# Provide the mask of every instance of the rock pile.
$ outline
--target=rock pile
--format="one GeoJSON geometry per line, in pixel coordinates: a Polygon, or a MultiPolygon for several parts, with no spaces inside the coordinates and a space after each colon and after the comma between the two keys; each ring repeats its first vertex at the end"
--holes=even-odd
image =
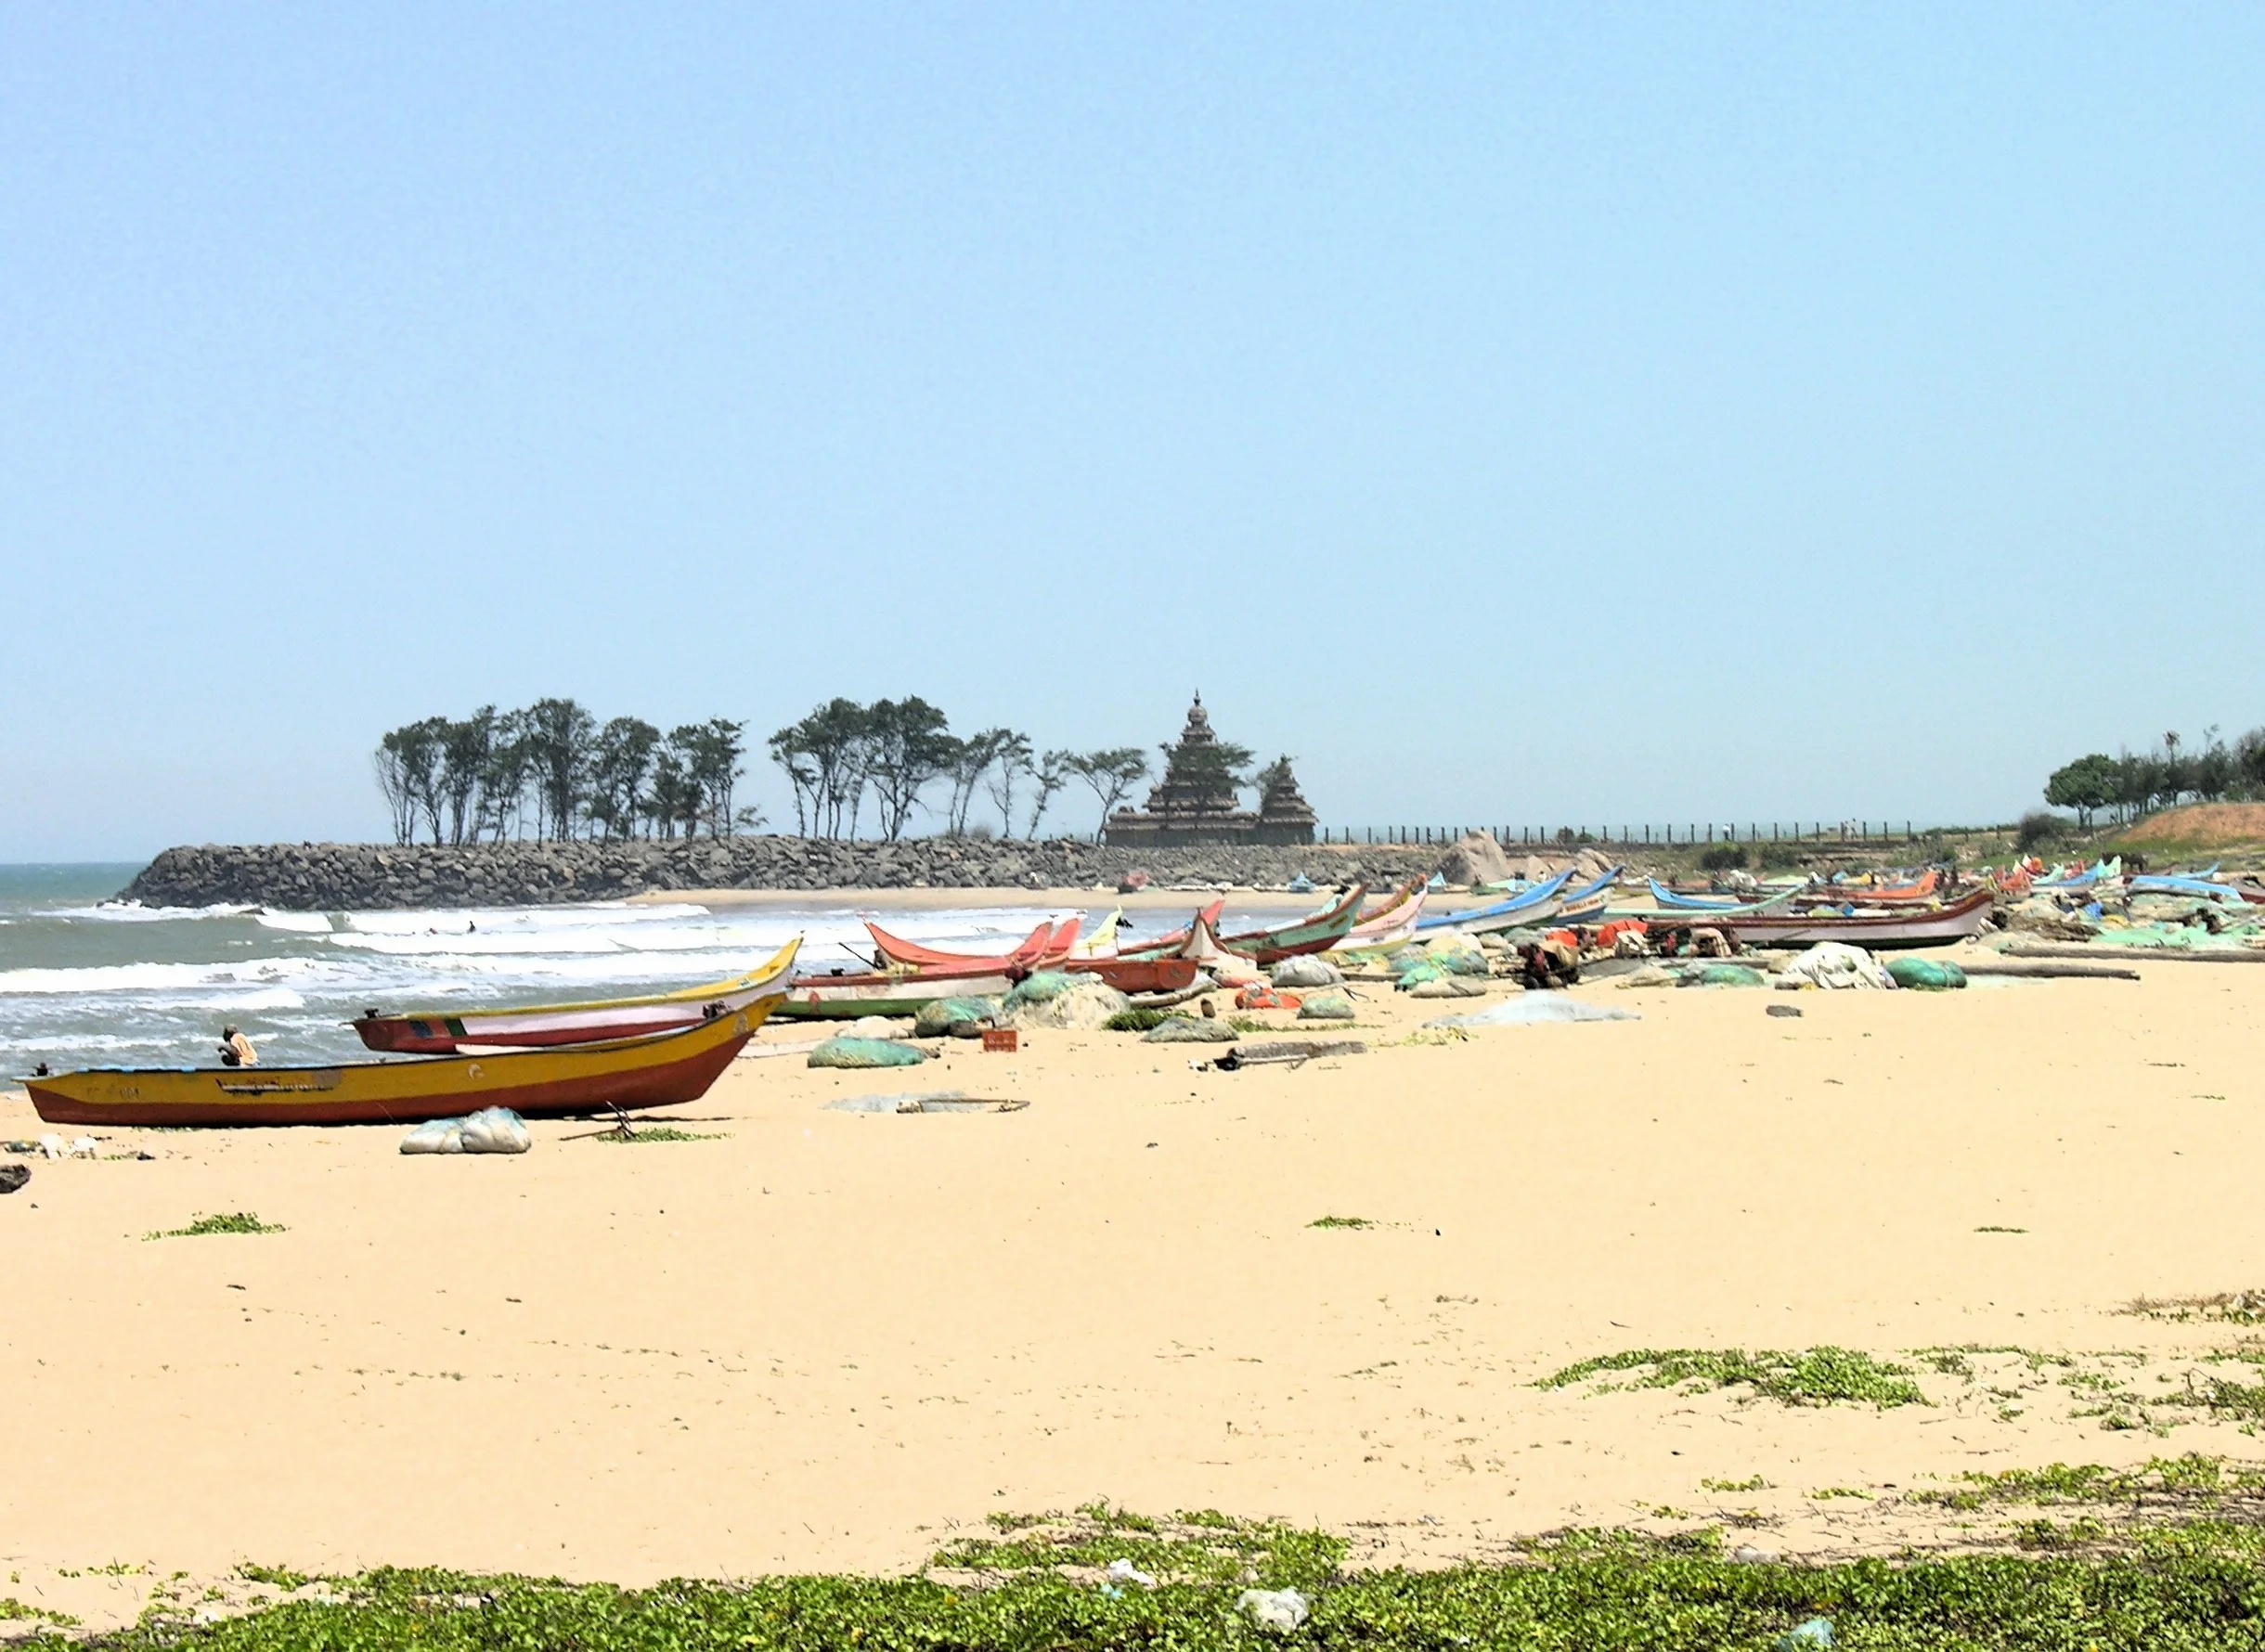
{"type": "Polygon", "coordinates": [[[731,888],[794,890],[868,888],[1114,887],[1131,871],[1145,871],[1156,885],[1181,883],[1280,886],[1301,872],[1319,886],[1363,879],[1377,888],[1429,875],[1443,856],[1441,846],[1322,845],[1115,849],[1071,838],[1033,842],[938,838],[861,844],[765,835],[663,842],[622,841],[512,842],[456,846],[336,845],[201,845],[167,848],[121,895],[151,906],[252,905],[313,910],[554,904],[619,898],[650,891],[731,888]]]}

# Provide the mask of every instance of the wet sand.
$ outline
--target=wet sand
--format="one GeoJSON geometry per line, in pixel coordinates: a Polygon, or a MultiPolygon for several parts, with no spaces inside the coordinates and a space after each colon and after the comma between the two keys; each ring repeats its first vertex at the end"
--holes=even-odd
{"type": "MultiPolygon", "coordinates": [[[[1798,1555],[1944,1535],[1944,1517],[1897,1500],[1962,1471],[2200,1451],[2265,1456],[2230,1426],[2156,1407],[2166,1435],[2106,1430],[2051,1365],[2018,1400],[1922,1369],[1932,1406],[1789,1408],[1725,1392],[1541,1390],[1534,1381],[1571,1361],[1632,1348],[1849,1346],[1884,1356],[1937,1344],[2132,1353],[2131,1390],[2159,1401],[2184,1360],[2242,1333],[2119,1314],[2128,1300],[2265,1284],[2256,1194],[2264,971],[2147,965],[2142,982],[1999,983],[1955,994],[1577,989],[1642,1020],[1410,1037],[1423,1019],[1465,1008],[1364,988],[1368,1055],[1229,1074],[1189,1070],[1209,1051],[1104,1033],[1035,1033],[1016,1056],[958,1045],[922,1069],[865,1075],[809,1071],[796,1057],[744,1061],[675,1123],[715,1139],[615,1146],[578,1123],[538,1123],[524,1158],[400,1158],[396,1129],[110,1133],[101,1162],[36,1163],[31,1186],[0,1203],[6,1291],[0,1390],[12,1444],[0,1482],[0,1593],[110,1622],[132,1618],[154,1576],[217,1577],[241,1559],[313,1570],[421,1561],[617,1580],[917,1564],[954,1525],[1106,1497],[1139,1510],[1213,1507],[1353,1530],[1367,1558],[1446,1559],[1560,1525],[1752,1520],[1754,1541],[1798,1555]],[[835,1096],[949,1087],[1029,1103],[1007,1115],[871,1116],[822,1110],[835,1096]],[[201,1213],[243,1210],[287,1227],[277,1234],[145,1240],[201,1213]],[[152,1573],[65,1577],[115,1560],[152,1573]],[[1314,1229],[1326,1215],[1368,1218],[1370,1229],[1314,1229]]],[[[0,1101],[0,1138],[41,1132],[19,1091],[0,1101]]]]}

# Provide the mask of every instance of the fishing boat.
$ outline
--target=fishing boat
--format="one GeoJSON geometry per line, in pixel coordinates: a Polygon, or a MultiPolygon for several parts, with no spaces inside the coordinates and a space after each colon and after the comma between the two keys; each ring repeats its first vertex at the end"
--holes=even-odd
{"type": "Polygon", "coordinates": [[[1357,882],[1332,904],[1289,924],[1219,936],[1219,944],[1226,950],[1248,957],[1263,966],[1291,956],[1324,951],[1346,936],[1358,922],[1366,886],[1357,882]]]}
{"type": "Polygon", "coordinates": [[[1946,905],[1930,909],[1892,910],[1849,913],[1831,909],[1806,913],[1786,910],[1754,910],[1730,914],[1713,913],[1679,915],[1718,929],[1748,945],[1806,947],[1821,941],[1844,942],[1870,949],[1924,946],[1968,938],[1978,934],[1990,912],[1995,892],[1986,887],[1946,905]]]}
{"type": "Polygon", "coordinates": [[[1077,941],[1070,950],[1070,957],[1086,959],[1114,957],[1118,949],[1117,937],[1124,909],[1119,908],[1110,912],[1091,934],[1077,941]]]}
{"type": "Polygon", "coordinates": [[[2179,896],[2194,896],[2220,900],[2233,900],[2241,897],[2241,892],[2236,886],[2217,882],[2207,872],[2192,874],[2136,874],[2129,879],[2128,887],[2130,893],[2179,896]]]}
{"type": "Polygon", "coordinates": [[[1748,903],[1738,896],[1698,895],[1678,891],[1652,877],[1647,877],[1647,884],[1653,900],[1660,909],[1670,910],[1728,910],[1748,903]]]}
{"type": "Polygon", "coordinates": [[[1402,949],[1413,938],[1428,895],[1420,884],[1409,883],[1375,908],[1366,910],[1348,934],[1327,949],[1331,956],[1357,953],[1371,957],[1382,956],[1402,949]]]}
{"type": "Polygon", "coordinates": [[[1120,957],[1145,958],[1173,955],[1190,940],[1197,923],[1209,923],[1216,939],[1216,928],[1225,902],[1223,897],[1199,909],[1190,924],[1129,949],[1120,948],[1120,957]]]}
{"type": "Polygon", "coordinates": [[[365,1047],[385,1053],[448,1054],[464,1046],[537,1048],[596,1042],[676,1031],[718,1014],[738,1013],[764,997],[783,993],[802,941],[798,936],[762,965],[742,976],[656,995],[554,1005],[417,1011],[383,1015],[373,1010],[351,1022],[365,1047]]]}
{"type": "MultiPolygon", "coordinates": [[[[1806,884],[1780,890],[1755,900],[1741,900],[1736,897],[1699,897],[1678,893],[1650,878],[1647,882],[1658,910],[1676,914],[1686,912],[1718,915],[1785,910],[1797,897],[1819,894],[1814,887],[1806,884]]],[[[1616,916],[1647,916],[1639,910],[1630,910],[1612,912],[1616,916]]]]}
{"type": "Polygon", "coordinates": [[[169,1069],[98,1069],[31,1077],[25,1084],[41,1119],[57,1124],[175,1127],[317,1124],[408,1124],[500,1106],[535,1118],[675,1104],[701,1098],[759,1027],[776,999],[766,996],[739,1010],[666,1034],[555,1048],[356,1063],[318,1067],[224,1067],[169,1069]]]}
{"type": "Polygon", "coordinates": [[[1081,923],[1074,918],[1060,924],[1043,921],[1020,943],[1004,954],[987,955],[954,952],[900,938],[867,920],[864,924],[875,942],[881,962],[898,970],[958,970],[977,967],[1029,972],[1073,950],[1081,923]]]}
{"type": "Polygon", "coordinates": [[[1554,921],[1560,925],[1600,923],[1605,921],[1610,894],[1623,869],[1616,866],[1580,888],[1564,894],[1554,921]]]}
{"type": "Polygon", "coordinates": [[[911,972],[866,972],[802,975],[789,982],[783,1000],[770,1013],[782,1019],[854,1019],[868,1015],[897,1017],[915,1016],[929,1001],[954,997],[992,997],[1003,995],[1030,972],[1023,968],[1011,972],[980,964],[968,968],[938,968],[911,972]]]}
{"type": "Polygon", "coordinates": [[[1193,985],[1200,964],[1186,957],[1153,959],[1109,958],[1080,958],[1072,956],[1058,966],[1066,974],[1094,975],[1122,993],[1131,994],[1181,991],[1193,985]]]}
{"type": "Polygon", "coordinates": [[[1417,919],[1417,929],[1419,934],[1454,929],[1466,933],[1485,933],[1480,926],[1492,923],[1496,918],[1508,920],[1494,927],[1506,928],[1541,921],[1540,909],[1561,890],[1573,876],[1573,869],[1570,868],[1514,897],[1474,910],[1434,914],[1417,919]]]}

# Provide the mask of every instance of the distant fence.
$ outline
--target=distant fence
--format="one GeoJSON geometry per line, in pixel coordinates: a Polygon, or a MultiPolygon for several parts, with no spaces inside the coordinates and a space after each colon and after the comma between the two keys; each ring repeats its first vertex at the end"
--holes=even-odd
{"type": "Polygon", "coordinates": [[[1319,841],[1332,844],[1375,845],[1446,845],[1471,830],[1490,832],[1507,849],[1547,850],[1583,844],[1623,848],[1774,843],[1859,846],[1914,843],[1935,831],[1966,831],[1974,828],[1918,828],[1913,821],[1856,820],[1832,822],[1704,823],[1638,825],[1598,823],[1593,825],[1458,827],[1384,826],[1322,828],[1319,841]]]}

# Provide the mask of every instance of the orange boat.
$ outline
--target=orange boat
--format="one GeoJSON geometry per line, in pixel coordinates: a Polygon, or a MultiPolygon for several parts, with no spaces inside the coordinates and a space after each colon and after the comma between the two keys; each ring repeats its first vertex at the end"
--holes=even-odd
{"type": "Polygon", "coordinates": [[[904,970],[963,970],[978,968],[1028,972],[1047,966],[1068,955],[1075,944],[1082,920],[1073,918],[1059,924],[1042,921],[1024,940],[1007,953],[997,955],[974,955],[949,951],[900,938],[869,921],[864,921],[886,966],[904,970]]]}

